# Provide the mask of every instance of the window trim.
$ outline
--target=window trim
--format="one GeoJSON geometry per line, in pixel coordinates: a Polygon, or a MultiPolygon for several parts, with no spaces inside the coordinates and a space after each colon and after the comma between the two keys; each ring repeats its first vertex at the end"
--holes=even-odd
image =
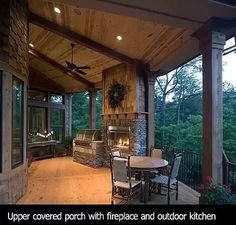
{"type": "Polygon", "coordinates": [[[24,163],[24,136],[25,128],[24,113],[25,115],[24,109],[25,103],[24,92],[25,94],[24,85],[24,81],[15,76],[12,76],[12,99],[13,97],[13,84],[14,80],[19,81],[22,85],[21,89],[22,93],[21,100],[22,102],[21,107],[22,112],[21,117],[22,122],[21,133],[20,138],[22,145],[20,149],[21,157],[20,161],[14,164],[13,163],[13,144],[13,98],[12,101],[12,122],[11,120],[12,127],[11,125],[12,129],[11,134],[12,134],[11,141],[12,146],[11,149],[11,168],[14,169],[18,167],[24,163]]]}
{"type": "Polygon", "coordinates": [[[28,101],[37,102],[47,103],[48,101],[48,93],[49,92],[38,89],[33,88],[29,88],[27,91],[27,99],[28,101]],[[38,100],[34,100],[29,98],[30,95],[29,94],[30,91],[40,92],[45,94],[45,99],[46,97],[45,101],[38,100]]]}

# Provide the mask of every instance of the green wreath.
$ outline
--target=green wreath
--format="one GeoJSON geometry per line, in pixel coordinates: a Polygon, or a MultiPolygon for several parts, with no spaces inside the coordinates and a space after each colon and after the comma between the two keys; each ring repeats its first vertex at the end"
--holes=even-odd
{"type": "Polygon", "coordinates": [[[110,85],[108,92],[108,102],[111,107],[112,108],[116,108],[122,105],[121,104],[121,103],[124,99],[126,93],[126,89],[124,85],[121,84],[116,81],[112,81],[114,82],[110,85]]]}

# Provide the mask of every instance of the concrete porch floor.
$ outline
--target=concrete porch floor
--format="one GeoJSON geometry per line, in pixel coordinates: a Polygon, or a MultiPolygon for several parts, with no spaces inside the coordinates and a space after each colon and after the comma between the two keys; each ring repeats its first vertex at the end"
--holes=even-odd
{"type": "MultiPolygon", "coordinates": [[[[28,187],[26,195],[18,201],[18,204],[110,204],[111,192],[111,185],[110,168],[93,168],[79,164],[73,161],[73,158],[69,157],[59,157],[57,158],[52,158],[33,162],[29,169],[29,173],[28,187]]],[[[171,200],[171,204],[199,204],[198,200],[199,194],[184,184],[180,183],[179,194],[179,200],[176,202],[174,195],[171,200]]],[[[148,204],[166,204],[167,200],[165,196],[163,196],[152,194],[152,201],[149,201],[148,204]]],[[[141,204],[138,198],[133,200],[131,204],[141,204]]]]}

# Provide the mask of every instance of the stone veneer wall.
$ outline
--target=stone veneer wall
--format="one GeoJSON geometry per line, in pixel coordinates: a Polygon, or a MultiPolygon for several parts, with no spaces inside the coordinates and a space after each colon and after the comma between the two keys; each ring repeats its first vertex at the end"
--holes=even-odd
{"type": "Polygon", "coordinates": [[[26,130],[27,125],[26,120],[27,100],[28,70],[28,0],[1,0],[0,15],[0,71],[2,71],[3,88],[2,89],[3,93],[2,108],[2,130],[2,146],[0,146],[2,150],[2,171],[0,171],[0,204],[16,203],[18,199],[25,194],[27,187],[27,172],[28,164],[26,156],[26,130]],[[13,76],[17,77],[23,81],[24,81],[24,97],[25,101],[24,110],[24,154],[23,164],[14,169],[11,168],[11,163],[12,127],[12,78],[13,76]]]}
{"type": "Polygon", "coordinates": [[[91,146],[75,145],[74,143],[73,150],[73,155],[74,161],[78,162],[82,164],[87,165],[94,167],[100,167],[104,165],[104,146],[103,141],[91,141],[91,146]]]}

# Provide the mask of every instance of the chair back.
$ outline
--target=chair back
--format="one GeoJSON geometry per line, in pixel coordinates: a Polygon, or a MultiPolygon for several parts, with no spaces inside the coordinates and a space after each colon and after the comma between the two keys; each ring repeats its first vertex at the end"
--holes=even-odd
{"type": "Polygon", "coordinates": [[[156,149],[158,148],[151,147],[151,157],[161,158],[159,159],[163,158],[163,153],[161,149],[156,149]]]}
{"type": "Polygon", "coordinates": [[[114,156],[121,156],[121,153],[119,148],[113,148],[109,151],[111,151],[111,155],[114,156]]]}
{"type": "Polygon", "coordinates": [[[179,177],[178,176],[178,174],[182,158],[182,153],[177,153],[179,154],[176,154],[172,163],[171,169],[170,176],[171,179],[179,177]]]}
{"type": "Polygon", "coordinates": [[[112,156],[111,154],[111,170],[112,182],[114,183],[116,181],[124,182],[128,182],[130,178],[130,157],[126,158],[127,157],[116,156],[112,156]]]}

